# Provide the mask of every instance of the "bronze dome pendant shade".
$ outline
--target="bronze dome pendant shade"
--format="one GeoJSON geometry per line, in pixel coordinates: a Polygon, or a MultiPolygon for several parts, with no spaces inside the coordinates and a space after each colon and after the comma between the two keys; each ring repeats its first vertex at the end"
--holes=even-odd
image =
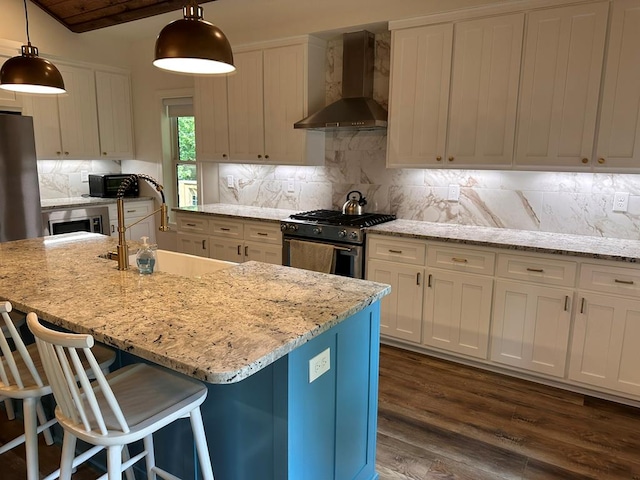
{"type": "Polygon", "coordinates": [[[231,47],[225,35],[219,28],[203,19],[203,9],[194,1],[189,1],[183,8],[184,18],[170,23],[163,28],[156,39],[154,65],[159,68],[179,73],[202,74],[206,75],[227,74],[235,71],[231,47]]]}
{"type": "Polygon", "coordinates": [[[26,0],[24,0],[27,40],[27,44],[21,47],[21,55],[13,57],[6,61],[0,70],[0,88],[23,93],[48,94],[58,94],[65,93],[64,81],[60,72],[51,62],[38,56],[38,48],[30,44],[28,20],[26,0]]]}

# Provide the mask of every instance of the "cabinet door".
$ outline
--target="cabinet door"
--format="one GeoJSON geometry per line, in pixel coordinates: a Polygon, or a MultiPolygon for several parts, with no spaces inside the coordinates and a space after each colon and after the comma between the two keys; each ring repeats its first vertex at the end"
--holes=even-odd
{"type": "Polygon", "coordinates": [[[590,165],[594,142],[596,114],[607,24],[608,2],[603,2],[535,11],[528,15],[519,106],[518,132],[515,164],[542,167],[565,166],[577,168],[590,165]]]}
{"type": "Polygon", "coordinates": [[[227,77],[195,77],[195,87],[194,106],[197,158],[201,161],[205,160],[227,161],[229,156],[229,140],[227,86],[227,77]]]}
{"type": "Polygon", "coordinates": [[[448,24],[393,31],[390,88],[387,157],[387,165],[391,167],[433,165],[440,165],[444,159],[449,99],[449,88],[453,34],[453,26],[448,24]]]}
{"type": "Polygon", "coordinates": [[[39,96],[30,95],[22,97],[24,106],[23,114],[33,118],[36,153],[38,159],[56,159],[63,158],[63,153],[60,130],[60,123],[58,109],[58,99],[54,96],[43,95],[39,96]]]}
{"type": "Polygon", "coordinates": [[[100,158],[96,96],[94,74],[92,70],[78,67],[72,67],[63,65],[58,67],[63,76],[67,93],[58,97],[58,101],[60,121],[60,131],[62,142],[64,158],[75,159],[95,159],[100,158]]]}
{"type": "Polygon", "coordinates": [[[515,136],[516,113],[524,20],[524,13],[464,22],[455,25],[450,109],[448,130],[447,165],[511,166],[515,136]]]}
{"type": "Polygon", "coordinates": [[[602,98],[597,149],[598,164],[604,167],[625,168],[632,167],[637,169],[640,158],[640,78],[640,7],[640,0],[617,0],[613,5],[613,10],[602,98]]]}
{"type": "Polygon", "coordinates": [[[188,254],[204,257],[209,257],[209,237],[205,235],[190,234],[181,232],[177,232],[177,248],[178,252],[188,254]]]}
{"type": "Polygon", "coordinates": [[[134,159],[134,150],[132,116],[131,96],[129,75],[120,73],[96,71],[95,76],[98,120],[101,158],[120,159],[134,159]]]}
{"type": "Polygon", "coordinates": [[[243,261],[248,261],[252,260],[271,264],[282,265],[282,245],[271,245],[253,242],[244,242],[244,254],[243,261]]]}
{"type": "MultiPolygon", "coordinates": [[[[22,105],[21,96],[15,92],[3,89],[0,89],[0,110],[17,111],[21,111],[22,105]]],[[[11,57],[0,55],[0,67],[11,57]]]]}
{"type": "Polygon", "coordinates": [[[571,357],[569,369],[569,379],[576,381],[608,389],[614,391],[640,396],[640,348],[640,301],[620,297],[606,296],[586,293],[581,295],[575,320],[571,346],[571,357]]]}
{"type": "Polygon", "coordinates": [[[234,62],[238,72],[228,78],[229,126],[230,158],[234,161],[251,161],[262,160],[264,156],[264,128],[263,105],[263,72],[262,51],[254,51],[234,54],[234,62]]]}
{"type": "Polygon", "coordinates": [[[491,360],[501,363],[559,377],[564,377],[568,346],[570,323],[570,306],[572,302],[572,291],[530,284],[524,284],[508,281],[500,280],[496,282],[492,331],[491,360]]]}
{"type": "Polygon", "coordinates": [[[209,257],[215,259],[240,263],[244,260],[243,242],[232,239],[228,239],[211,236],[209,238],[210,244],[209,253],[209,257]]]}
{"type": "Polygon", "coordinates": [[[306,131],[293,128],[293,124],[305,116],[305,91],[304,86],[305,58],[303,45],[295,45],[268,49],[264,50],[264,123],[265,159],[271,162],[283,163],[287,164],[296,163],[300,164],[304,156],[306,131]]]}
{"type": "Polygon", "coordinates": [[[391,285],[391,293],[381,300],[381,334],[388,336],[419,343],[421,339],[421,327],[423,292],[422,280],[424,276],[424,268],[376,260],[369,260],[367,264],[367,279],[374,281],[391,285]]]}
{"type": "Polygon", "coordinates": [[[427,291],[424,307],[424,324],[423,343],[430,346],[436,347],[456,353],[463,354],[478,358],[486,359],[488,346],[493,278],[433,270],[429,272],[427,283],[427,291]]]}

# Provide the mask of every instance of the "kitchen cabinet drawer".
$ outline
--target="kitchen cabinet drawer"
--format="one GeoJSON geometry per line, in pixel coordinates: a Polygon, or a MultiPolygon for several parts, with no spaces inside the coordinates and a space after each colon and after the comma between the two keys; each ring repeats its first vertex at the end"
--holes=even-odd
{"type": "Polygon", "coordinates": [[[392,261],[398,263],[402,263],[418,265],[424,265],[426,254],[426,243],[422,241],[416,241],[392,238],[384,236],[369,235],[367,238],[368,246],[368,257],[371,258],[392,261]]]}
{"type": "Polygon", "coordinates": [[[497,267],[496,275],[500,277],[541,284],[573,287],[575,284],[577,268],[577,264],[574,262],[543,258],[515,255],[505,255],[499,254],[497,261],[497,267]]]}
{"type": "Polygon", "coordinates": [[[282,245],[282,234],[279,223],[257,222],[244,222],[244,239],[265,243],[276,244],[282,245]]]}
{"type": "Polygon", "coordinates": [[[632,268],[609,266],[584,263],[581,267],[579,282],[579,287],[582,289],[592,290],[601,293],[610,293],[628,296],[640,297],[640,269],[632,268]]]}
{"type": "Polygon", "coordinates": [[[243,239],[243,222],[225,218],[213,217],[209,222],[209,234],[217,236],[241,240],[243,239]]]}
{"type": "Polygon", "coordinates": [[[494,271],[495,253],[467,248],[458,248],[441,245],[430,245],[427,250],[427,266],[432,267],[458,271],[488,275],[493,275],[494,271]]]}
{"type": "Polygon", "coordinates": [[[204,234],[208,233],[209,227],[209,221],[207,217],[205,217],[194,215],[185,215],[179,214],[176,216],[177,228],[178,231],[204,234]]]}
{"type": "Polygon", "coordinates": [[[125,219],[133,217],[139,217],[149,215],[153,210],[153,202],[143,202],[127,203],[125,199],[124,211],[125,215],[125,219]]]}

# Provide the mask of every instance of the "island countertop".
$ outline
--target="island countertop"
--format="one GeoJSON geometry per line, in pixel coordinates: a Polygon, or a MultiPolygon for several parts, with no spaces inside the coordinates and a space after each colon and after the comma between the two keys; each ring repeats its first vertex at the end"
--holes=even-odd
{"type": "Polygon", "coordinates": [[[138,270],[118,271],[116,262],[98,257],[115,248],[116,239],[96,234],[77,233],[42,238],[0,243],[0,297],[10,301],[16,310],[36,312],[43,320],[75,332],[91,334],[98,341],[209,383],[231,383],[239,381],[273,362],[388,294],[391,289],[388,285],[257,262],[249,262],[197,278],[190,278],[159,272],[146,276],[139,275],[138,270]]]}

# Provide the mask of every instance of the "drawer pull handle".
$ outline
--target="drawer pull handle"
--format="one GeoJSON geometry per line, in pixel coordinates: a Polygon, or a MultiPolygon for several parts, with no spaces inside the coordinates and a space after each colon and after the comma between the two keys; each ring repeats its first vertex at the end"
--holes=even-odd
{"type": "Polygon", "coordinates": [[[614,283],[629,285],[634,285],[634,281],[626,280],[624,280],[614,279],[614,283]]]}
{"type": "Polygon", "coordinates": [[[403,253],[402,250],[395,250],[389,249],[388,251],[391,253],[397,254],[401,254],[403,253]]]}
{"type": "Polygon", "coordinates": [[[186,223],[185,225],[189,227],[196,227],[196,224],[190,223],[186,223]]]}
{"type": "Polygon", "coordinates": [[[420,280],[421,274],[422,273],[418,272],[416,278],[416,285],[420,286],[420,280]]]}
{"type": "Polygon", "coordinates": [[[530,272],[541,273],[545,272],[544,271],[543,269],[531,268],[527,267],[526,270],[530,272]]]}
{"type": "Polygon", "coordinates": [[[206,248],[206,239],[203,239],[202,242],[202,249],[205,250],[206,248]]]}
{"type": "Polygon", "coordinates": [[[452,257],[451,260],[456,263],[466,263],[469,261],[466,258],[452,257]]]}
{"type": "Polygon", "coordinates": [[[115,225],[111,225],[111,233],[115,233],[115,225]]]}
{"type": "Polygon", "coordinates": [[[428,287],[431,288],[432,286],[432,274],[429,274],[428,277],[428,287]]]}
{"type": "Polygon", "coordinates": [[[262,236],[268,236],[268,233],[261,232],[257,232],[257,235],[262,236]]]}
{"type": "Polygon", "coordinates": [[[245,246],[244,249],[244,253],[245,257],[248,257],[248,246],[245,246]]]}
{"type": "Polygon", "coordinates": [[[568,311],[569,297],[568,295],[566,296],[565,297],[564,311],[568,311]]]}
{"type": "Polygon", "coordinates": [[[238,245],[237,248],[237,255],[240,256],[241,254],[241,245],[238,245]]]}
{"type": "Polygon", "coordinates": [[[223,231],[230,231],[230,228],[222,227],[220,227],[220,230],[223,231]]]}
{"type": "Polygon", "coordinates": [[[583,297],[581,301],[581,306],[580,313],[582,314],[584,313],[585,305],[585,298],[583,297]]]}
{"type": "Polygon", "coordinates": [[[135,208],[134,210],[127,210],[127,213],[135,213],[136,212],[135,208]]]}

